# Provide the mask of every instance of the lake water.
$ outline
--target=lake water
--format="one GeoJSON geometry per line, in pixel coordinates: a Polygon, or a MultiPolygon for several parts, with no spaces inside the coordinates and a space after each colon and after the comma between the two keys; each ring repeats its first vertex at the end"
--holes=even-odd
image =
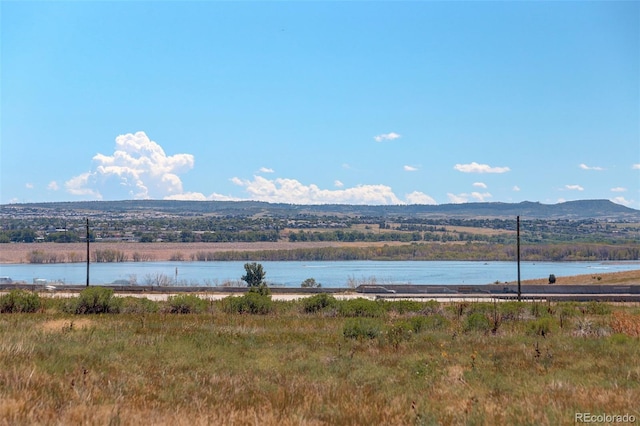
{"type": "MultiPolygon", "coordinates": [[[[298,287],[306,278],[313,278],[324,287],[346,288],[355,285],[372,283],[383,284],[457,284],[474,285],[517,280],[517,262],[437,261],[326,261],[306,262],[284,261],[260,261],[264,269],[267,283],[273,286],[298,287]]],[[[227,261],[223,262],[148,262],[96,263],[90,265],[90,283],[95,285],[134,280],[141,285],[149,285],[159,276],[183,285],[217,286],[229,282],[239,282],[244,272],[244,262],[227,261]]],[[[9,277],[14,281],[33,283],[35,279],[45,279],[50,282],[62,282],[68,284],[86,284],[86,263],[62,263],[58,264],[0,264],[0,276],[9,277]]],[[[521,279],[547,278],[551,273],[558,277],[585,274],[594,274],[633,270],[640,270],[640,262],[521,262],[521,279]]]]}

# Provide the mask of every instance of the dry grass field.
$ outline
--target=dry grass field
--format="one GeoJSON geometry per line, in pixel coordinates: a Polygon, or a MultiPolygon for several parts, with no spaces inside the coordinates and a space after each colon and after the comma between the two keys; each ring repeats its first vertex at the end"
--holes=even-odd
{"type": "MultiPolygon", "coordinates": [[[[556,285],[582,285],[586,284],[603,285],[636,284],[640,284],[640,269],[637,270],[598,274],[578,275],[565,277],[557,277],[556,285]]],[[[521,281],[522,283],[535,285],[536,284],[548,284],[548,278],[540,278],[542,279],[526,280],[521,281]]],[[[513,281],[511,284],[515,284],[513,281]]]]}
{"type": "MultiPolygon", "coordinates": [[[[194,296],[161,303],[138,299],[122,304],[118,313],[82,314],[68,311],[81,298],[48,300],[32,313],[0,313],[0,425],[337,425],[574,425],[583,414],[617,416],[628,424],[638,424],[640,394],[640,307],[598,303],[488,303],[386,302],[362,300],[336,301],[317,295],[314,303],[269,301],[270,311],[260,314],[234,310],[233,299],[202,303],[194,296]],[[172,306],[192,306],[194,313],[172,310],[172,306]]],[[[87,306],[95,297],[82,298],[87,306]]],[[[25,293],[16,299],[33,297],[25,293]]]]}

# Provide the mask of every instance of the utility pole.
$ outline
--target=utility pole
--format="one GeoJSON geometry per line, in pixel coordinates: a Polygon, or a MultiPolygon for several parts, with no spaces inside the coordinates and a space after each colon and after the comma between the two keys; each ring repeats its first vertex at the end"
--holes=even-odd
{"type": "Polygon", "coordinates": [[[521,285],[520,262],[520,216],[517,216],[517,273],[518,291],[517,296],[518,294],[518,301],[521,301],[521,285]]]}
{"type": "Polygon", "coordinates": [[[90,247],[89,226],[89,220],[90,219],[86,218],[86,284],[87,288],[89,286],[90,278],[89,272],[90,258],[90,247]]]}

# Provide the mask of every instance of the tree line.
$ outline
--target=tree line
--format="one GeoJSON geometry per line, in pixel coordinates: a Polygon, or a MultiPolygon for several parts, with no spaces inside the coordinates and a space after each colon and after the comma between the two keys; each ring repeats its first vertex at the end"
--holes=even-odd
{"type": "MultiPolygon", "coordinates": [[[[414,244],[374,247],[339,247],[305,248],[289,250],[276,250],[209,252],[206,260],[223,261],[327,261],[362,260],[465,260],[488,261],[510,261],[516,258],[516,249],[513,245],[473,243],[457,244],[431,243],[418,243],[414,244]]],[[[549,244],[521,247],[521,257],[523,261],[627,261],[640,259],[640,244],[611,245],[591,244],[549,244]]]]}

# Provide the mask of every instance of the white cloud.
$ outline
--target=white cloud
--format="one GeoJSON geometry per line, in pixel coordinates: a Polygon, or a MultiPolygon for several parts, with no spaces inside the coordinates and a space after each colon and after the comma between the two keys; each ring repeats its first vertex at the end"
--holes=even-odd
{"type": "Polygon", "coordinates": [[[82,174],[71,179],[65,183],[67,190],[74,195],[87,195],[97,198],[102,198],[102,193],[109,192],[126,192],[126,196],[138,199],[181,197],[194,197],[193,193],[183,194],[182,182],[178,174],[193,168],[195,158],[190,154],[176,154],[168,157],[161,146],[148,138],[144,131],[117,136],[116,141],[116,146],[112,155],[106,155],[99,153],[92,158],[97,165],[94,170],[82,174]]]}
{"type": "Polygon", "coordinates": [[[340,188],[344,186],[343,182],[342,182],[339,180],[335,180],[334,182],[334,186],[340,188]]]}
{"type": "MultiPolygon", "coordinates": [[[[468,200],[466,197],[460,196],[450,193],[448,193],[447,196],[450,203],[459,204],[467,202],[468,200]]],[[[461,194],[464,195],[466,194],[461,194]]]]}
{"type": "Polygon", "coordinates": [[[410,204],[434,205],[437,204],[433,198],[428,195],[418,191],[415,191],[406,195],[406,203],[410,204]]]}
{"type": "Polygon", "coordinates": [[[26,183],[25,186],[28,189],[34,189],[34,184],[30,183],[26,183]]]}
{"type": "Polygon", "coordinates": [[[573,190],[582,191],[585,189],[582,186],[578,185],[565,185],[565,189],[569,190],[573,190]]]}
{"type": "Polygon", "coordinates": [[[378,136],[374,136],[374,140],[377,142],[380,142],[388,140],[393,140],[397,139],[401,137],[401,135],[394,132],[389,132],[391,133],[376,135],[378,136]]]}
{"type": "Polygon", "coordinates": [[[627,190],[626,188],[622,187],[615,187],[610,189],[612,190],[610,191],[615,192],[626,192],[627,190]]]}
{"type": "Polygon", "coordinates": [[[514,186],[513,186],[512,190],[516,192],[518,192],[522,189],[518,186],[516,185],[514,186]]]}
{"type": "Polygon", "coordinates": [[[294,179],[279,178],[270,180],[260,176],[254,176],[252,180],[245,180],[235,177],[231,179],[233,183],[243,186],[248,195],[248,199],[279,203],[304,204],[353,204],[388,205],[405,204],[409,202],[434,203],[433,199],[424,194],[416,192],[408,195],[405,202],[396,196],[390,187],[385,185],[359,185],[355,187],[340,189],[322,189],[313,184],[306,185],[294,179]]]}
{"type": "Polygon", "coordinates": [[[640,163],[637,163],[632,165],[632,169],[638,169],[636,170],[640,169],[640,163]]]}
{"type": "Polygon", "coordinates": [[[600,171],[604,170],[604,168],[597,166],[588,166],[585,164],[580,164],[579,167],[584,170],[589,170],[600,171]]]}
{"type": "Polygon", "coordinates": [[[57,191],[59,188],[59,186],[57,182],[56,181],[52,181],[48,184],[47,188],[50,190],[57,191]]]}
{"type": "Polygon", "coordinates": [[[492,167],[486,164],[481,164],[474,162],[467,164],[456,164],[454,167],[455,170],[465,173],[505,173],[510,171],[510,167],[492,167]]]}
{"type": "Polygon", "coordinates": [[[196,192],[188,192],[184,193],[171,195],[164,197],[164,199],[169,200],[175,200],[198,201],[204,201],[208,199],[204,194],[196,192]]]}
{"type": "Polygon", "coordinates": [[[406,165],[403,167],[404,171],[413,172],[418,170],[418,168],[413,166],[407,165],[406,165]]]}
{"type": "Polygon", "coordinates": [[[485,183],[481,182],[476,182],[472,184],[474,185],[472,186],[477,187],[485,189],[487,188],[487,185],[485,183]]]}
{"type": "Polygon", "coordinates": [[[471,194],[464,193],[456,195],[448,192],[447,196],[450,202],[455,204],[471,202],[473,201],[480,202],[484,202],[487,198],[491,198],[493,196],[487,192],[484,193],[476,192],[469,193],[471,194]]]}
{"type": "Polygon", "coordinates": [[[264,173],[274,173],[274,170],[270,168],[265,167],[261,167],[259,170],[259,172],[264,173]]]}
{"type": "Polygon", "coordinates": [[[614,197],[614,198],[609,201],[611,201],[617,204],[620,204],[625,206],[629,206],[634,202],[625,199],[624,197],[614,197]]]}
{"type": "Polygon", "coordinates": [[[88,196],[92,198],[99,199],[103,198],[100,192],[96,190],[89,188],[95,185],[95,173],[86,172],[72,178],[65,183],[65,187],[69,193],[73,195],[84,196],[88,196]]]}

